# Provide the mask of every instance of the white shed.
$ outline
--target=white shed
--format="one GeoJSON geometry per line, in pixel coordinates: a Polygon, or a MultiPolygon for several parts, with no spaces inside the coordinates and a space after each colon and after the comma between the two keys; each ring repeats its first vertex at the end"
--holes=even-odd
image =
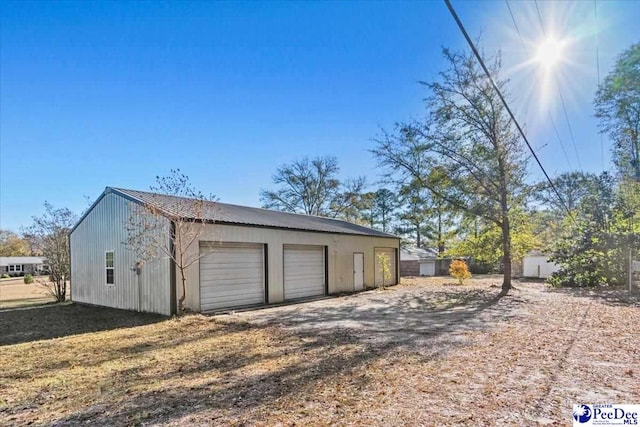
{"type": "Polygon", "coordinates": [[[528,255],[523,258],[523,277],[530,278],[548,278],[555,272],[559,270],[559,266],[556,264],[548,260],[548,256],[544,255],[528,255]]]}
{"type": "MultiPolygon", "coordinates": [[[[384,281],[386,285],[399,283],[399,237],[340,220],[212,202],[206,202],[203,230],[191,253],[203,256],[186,270],[186,307],[194,311],[206,312],[287,301],[343,292],[352,292],[382,284],[379,255],[386,254],[392,278],[384,281]]],[[[176,312],[176,302],[182,294],[180,286],[176,286],[176,266],[168,257],[158,257],[140,267],[135,253],[126,247],[127,233],[126,225],[136,206],[152,206],[162,212],[177,198],[152,193],[108,187],[70,232],[72,301],[169,315],[176,312]]],[[[169,232],[163,238],[173,245],[169,232]]],[[[171,222],[166,214],[167,230],[171,222]]]]}
{"type": "Polygon", "coordinates": [[[403,247],[401,250],[400,260],[401,258],[401,276],[437,276],[437,263],[443,260],[438,259],[438,253],[437,249],[408,247],[403,247]]]}

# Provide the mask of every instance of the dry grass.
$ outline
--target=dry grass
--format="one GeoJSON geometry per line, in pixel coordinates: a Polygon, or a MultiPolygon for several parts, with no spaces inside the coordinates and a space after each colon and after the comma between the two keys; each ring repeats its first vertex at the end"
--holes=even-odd
{"type": "Polygon", "coordinates": [[[36,277],[36,282],[29,284],[24,284],[24,277],[17,277],[19,278],[3,279],[0,282],[0,309],[26,306],[31,305],[45,304],[54,302],[54,299],[44,285],[39,282],[43,280],[41,277],[36,277]]]}
{"type": "Polygon", "coordinates": [[[0,313],[0,359],[0,425],[48,424],[71,425],[83,423],[121,425],[163,424],[176,425],[473,425],[569,425],[572,403],[640,402],[637,344],[640,307],[615,291],[598,292],[548,291],[540,284],[518,284],[518,291],[498,300],[497,278],[473,280],[465,287],[424,279],[407,280],[405,285],[348,297],[221,317],[194,315],[168,320],[157,317],[96,308],[66,305],[0,313]]]}

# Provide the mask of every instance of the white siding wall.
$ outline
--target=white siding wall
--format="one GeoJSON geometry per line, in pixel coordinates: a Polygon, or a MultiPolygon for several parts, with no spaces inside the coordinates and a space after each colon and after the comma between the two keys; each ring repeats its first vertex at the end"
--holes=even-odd
{"type": "Polygon", "coordinates": [[[126,309],[170,315],[170,262],[165,256],[142,265],[141,274],[137,275],[135,269],[137,258],[134,252],[126,248],[124,243],[127,239],[126,224],[134,204],[121,196],[108,192],[93,208],[73,232],[70,237],[71,251],[71,297],[73,301],[126,309]],[[106,285],[105,260],[105,251],[115,251],[115,286],[106,285]]]}
{"type": "Polygon", "coordinates": [[[559,266],[554,263],[550,262],[546,256],[525,256],[523,260],[523,277],[540,278],[548,278],[555,272],[559,269],[559,266]]]}
{"type": "MultiPolygon", "coordinates": [[[[284,254],[283,245],[287,244],[328,246],[328,275],[329,293],[350,292],[354,290],[353,257],[354,252],[364,253],[364,279],[366,287],[374,287],[374,247],[380,247],[399,248],[399,240],[395,238],[344,235],[324,233],[225,225],[208,225],[200,239],[202,241],[211,241],[257,243],[268,244],[268,284],[269,290],[268,299],[270,303],[282,302],[284,298],[283,258],[284,254]]],[[[187,290],[186,307],[196,311],[200,311],[199,291],[199,264],[197,262],[186,270],[187,284],[187,290]]],[[[176,297],[180,297],[182,291],[178,276],[178,286],[176,297]]],[[[193,245],[193,250],[198,251],[198,245],[193,245]]],[[[400,279],[396,278],[394,282],[400,279]]]]}

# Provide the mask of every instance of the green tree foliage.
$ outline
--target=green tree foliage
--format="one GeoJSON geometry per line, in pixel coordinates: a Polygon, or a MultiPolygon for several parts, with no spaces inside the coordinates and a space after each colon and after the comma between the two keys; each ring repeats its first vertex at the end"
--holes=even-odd
{"type": "MultiPolygon", "coordinates": [[[[422,187],[418,181],[413,180],[408,183],[401,185],[399,190],[400,210],[398,214],[399,223],[396,232],[401,235],[411,236],[410,240],[418,247],[437,247],[440,254],[444,254],[446,247],[446,242],[450,240],[455,233],[456,215],[446,203],[441,198],[422,187]]],[[[442,177],[441,172],[437,167],[430,171],[428,181],[432,181],[436,175],[440,180],[442,177]]]]}
{"type": "Polygon", "coordinates": [[[275,190],[261,190],[260,197],[264,207],[289,212],[338,218],[342,218],[353,221],[360,218],[359,212],[362,207],[362,192],[366,184],[363,177],[342,182],[338,179],[339,169],[337,159],[331,155],[327,157],[305,158],[279,167],[272,178],[275,185],[280,186],[275,190]]]}
{"type": "MultiPolygon", "coordinates": [[[[553,182],[556,189],[560,194],[567,208],[571,211],[575,210],[583,198],[590,194],[596,182],[597,176],[593,174],[578,171],[563,173],[554,178],[553,182]]],[[[543,209],[553,212],[556,216],[563,217],[567,214],[565,207],[561,202],[549,182],[545,180],[535,185],[532,190],[532,195],[535,201],[541,204],[543,209]]]]}
{"type": "Polygon", "coordinates": [[[531,233],[537,243],[532,249],[538,249],[545,253],[551,253],[559,235],[561,235],[566,226],[566,216],[560,217],[558,213],[553,212],[549,210],[532,210],[528,212],[527,221],[530,227],[531,233]]]}
{"type": "Polygon", "coordinates": [[[577,211],[577,226],[571,228],[571,224],[567,219],[565,227],[568,231],[562,235],[557,244],[551,260],[560,265],[561,269],[550,278],[550,283],[557,286],[593,286],[605,284],[616,285],[625,284],[629,250],[637,250],[640,245],[640,188],[637,183],[625,182],[617,186],[613,178],[608,173],[604,173],[596,179],[596,185],[579,204],[577,211]]]}
{"type": "MultiPolygon", "coordinates": [[[[452,257],[469,256],[473,260],[473,264],[489,271],[504,271],[502,251],[502,230],[493,223],[480,218],[464,219],[463,226],[467,231],[461,235],[459,239],[453,243],[447,254],[452,257]]],[[[532,213],[515,208],[510,212],[512,261],[520,261],[530,251],[541,246],[540,240],[536,235],[532,219],[532,213]]]]}
{"type": "Polygon", "coordinates": [[[8,257],[15,256],[25,256],[30,255],[29,243],[26,239],[22,238],[17,234],[8,230],[0,230],[0,256],[8,257]]]}
{"type": "Polygon", "coordinates": [[[594,102],[596,111],[596,116],[600,121],[600,127],[602,131],[608,134],[613,142],[613,160],[621,176],[630,177],[640,182],[640,43],[635,43],[620,55],[613,69],[607,76],[597,91],[594,102]]]}
{"type": "Polygon", "coordinates": [[[362,193],[359,200],[360,214],[359,216],[362,223],[374,229],[376,223],[376,219],[375,215],[374,206],[375,192],[371,191],[362,193]]]}
{"type": "Polygon", "coordinates": [[[60,302],[66,300],[67,283],[70,277],[70,252],[68,234],[78,217],[67,208],[54,208],[50,203],[44,202],[45,212],[41,217],[33,217],[33,223],[27,230],[25,234],[32,240],[34,245],[41,248],[42,256],[46,258],[50,273],[50,282],[45,285],[54,298],[60,302]]]}
{"type": "Polygon", "coordinates": [[[562,197],[562,203],[558,198],[557,194],[546,180],[532,186],[531,198],[536,208],[528,219],[531,224],[534,235],[538,238],[540,245],[537,249],[550,252],[561,234],[562,230],[573,227],[572,221],[566,219],[568,214],[565,205],[575,217],[577,210],[584,198],[591,194],[598,187],[598,177],[594,174],[576,171],[563,173],[552,179],[555,187],[562,197]]]}
{"type": "Polygon", "coordinates": [[[399,210],[397,214],[398,223],[395,229],[395,233],[404,237],[408,243],[412,244],[420,248],[425,244],[425,237],[430,237],[432,230],[432,225],[430,221],[430,202],[429,193],[413,182],[409,184],[401,186],[399,193],[399,210]]]}
{"type": "MultiPolygon", "coordinates": [[[[479,217],[494,224],[500,229],[501,252],[504,266],[503,293],[511,289],[511,253],[512,235],[509,213],[512,208],[523,205],[525,191],[524,180],[526,160],[521,142],[501,101],[471,53],[456,53],[445,49],[444,56],[449,68],[439,74],[437,81],[424,84],[430,92],[427,98],[428,115],[424,120],[400,125],[394,134],[384,133],[376,140],[377,145],[372,151],[381,165],[404,182],[417,181],[420,186],[427,189],[445,203],[448,209],[479,217]],[[437,177],[429,176],[434,167],[441,171],[437,177]]],[[[499,88],[506,94],[508,81],[500,77],[501,62],[499,56],[485,60],[499,88]]]]}
{"type": "Polygon", "coordinates": [[[577,201],[576,218],[577,226],[566,220],[561,229],[566,230],[557,241],[552,260],[560,265],[561,269],[549,281],[556,286],[593,286],[603,284],[617,285],[625,283],[629,262],[629,253],[637,258],[640,245],[640,44],[634,44],[620,55],[614,67],[597,91],[594,102],[596,113],[602,132],[607,133],[613,141],[612,158],[617,170],[617,180],[605,173],[595,179],[588,175],[580,187],[581,196],[577,201]]]}
{"type": "Polygon", "coordinates": [[[371,221],[375,224],[378,224],[382,232],[387,232],[393,217],[394,212],[398,206],[398,202],[396,194],[388,189],[384,188],[380,188],[374,193],[372,210],[374,221],[371,221]]]}

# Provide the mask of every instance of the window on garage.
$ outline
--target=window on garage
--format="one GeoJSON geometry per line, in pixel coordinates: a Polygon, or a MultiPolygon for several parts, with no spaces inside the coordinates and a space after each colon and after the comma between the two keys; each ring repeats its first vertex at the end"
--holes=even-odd
{"type": "Polygon", "coordinates": [[[108,251],[105,255],[106,282],[107,285],[113,285],[115,284],[114,275],[114,251],[108,251]]]}

